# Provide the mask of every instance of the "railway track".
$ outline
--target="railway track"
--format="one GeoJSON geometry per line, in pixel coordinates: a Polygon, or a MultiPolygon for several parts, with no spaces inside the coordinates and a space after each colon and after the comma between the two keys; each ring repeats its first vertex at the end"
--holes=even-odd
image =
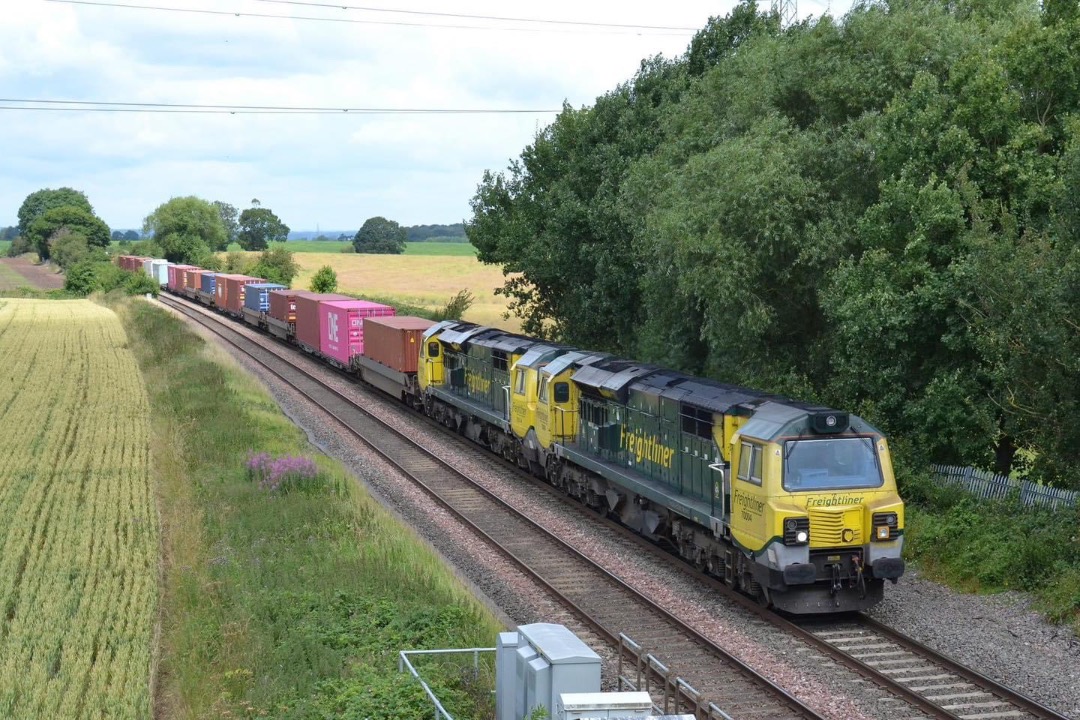
{"type": "Polygon", "coordinates": [[[817,713],[598,565],[403,433],[389,426],[285,356],[251,340],[218,315],[164,295],[161,302],[207,328],[331,415],[344,429],[361,440],[543,586],[581,620],[617,646],[622,632],[678,666],[682,678],[716,709],[699,708],[700,717],[762,718],[821,718],[817,713]]]}
{"type": "Polygon", "coordinates": [[[1015,720],[1068,720],[1066,717],[1022,695],[920,643],[864,615],[859,614],[841,622],[803,623],[799,626],[813,638],[812,642],[820,647],[827,647],[831,654],[850,668],[883,685],[896,689],[899,694],[933,717],[978,720],[997,718],[1015,720]]]}

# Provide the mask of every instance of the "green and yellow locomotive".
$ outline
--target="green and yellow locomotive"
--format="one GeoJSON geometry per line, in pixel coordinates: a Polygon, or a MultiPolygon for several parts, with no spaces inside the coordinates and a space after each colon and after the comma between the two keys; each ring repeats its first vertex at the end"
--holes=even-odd
{"type": "Polygon", "coordinates": [[[429,415],[548,480],[591,507],[608,514],[766,604],[793,614],[860,610],[881,600],[884,582],[902,576],[903,505],[897,493],[887,442],[879,431],[857,416],[597,353],[574,349],[467,323],[444,322],[425,333],[418,373],[420,401],[429,415]]]}

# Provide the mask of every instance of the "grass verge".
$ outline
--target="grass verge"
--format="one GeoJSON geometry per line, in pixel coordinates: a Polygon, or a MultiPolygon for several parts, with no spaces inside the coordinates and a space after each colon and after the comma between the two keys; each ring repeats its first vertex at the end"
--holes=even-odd
{"type": "Polygon", "coordinates": [[[908,475],[902,478],[901,492],[906,504],[906,536],[905,555],[931,577],[958,589],[969,592],[996,592],[1011,590],[1029,592],[1036,600],[1036,605],[1050,620],[1069,625],[1080,635],[1080,509],[1054,511],[1023,506],[1018,499],[993,501],[977,499],[960,488],[940,486],[928,473],[908,475]]]}
{"type": "MultiPolygon", "coordinates": [[[[157,714],[162,717],[427,718],[432,712],[415,681],[396,672],[396,651],[402,649],[491,645],[500,626],[427,547],[379,506],[335,462],[316,457],[322,484],[293,492],[271,491],[252,480],[245,466],[250,451],[279,456],[312,455],[305,438],[281,413],[263,389],[219,351],[208,347],[178,319],[145,301],[106,300],[125,323],[155,410],[152,435],[163,535],[162,647],[157,714]]],[[[429,666],[424,671],[457,717],[490,716],[490,687],[483,682],[468,684],[452,666],[429,666]]]]}

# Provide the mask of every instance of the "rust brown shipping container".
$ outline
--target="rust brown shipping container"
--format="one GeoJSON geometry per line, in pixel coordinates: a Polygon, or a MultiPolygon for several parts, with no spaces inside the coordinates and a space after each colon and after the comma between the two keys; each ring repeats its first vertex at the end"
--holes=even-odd
{"type": "Polygon", "coordinates": [[[192,290],[201,290],[201,277],[203,273],[208,271],[200,269],[193,270],[188,270],[185,274],[185,288],[192,290]]]}
{"type": "Polygon", "coordinates": [[[264,279],[241,275],[226,275],[218,277],[218,285],[220,286],[224,277],[225,291],[225,300],[224,309],[233,314],[240,315],[243,306],[245,293],[244,287],[249,284],[265,282],[264,279]]]}
{"type": "Polygon", "coordinates": [[[309,291],[289,289],[269,291],[269,316],[282,322],[291,323],[296,323],[296,298],[301,295],[307,295],[316,294],[309,291]]]}
{"type": "Polygon", "coordinates": [[[183,291],[189,287],[188,277],[191,273],[202,270],[195,266],[188,266],[179,271],[178,284],[178,290],[183,291]]]}
{"type": "Polygon", "coordinates": [[[319,305],[321,301],[338,300],[354,300],[344,295],[331,294],[306,293],[297,295],[295,299],[296,306],[295,333],[296,339],[303,344],[317,350],[320,346],[321,337],[320,332],[319,305]]]}
{"type": "Polygon", "coordinates": [[[363,321],[364,356],[400,372],[407,373],[416,373],[418,368],[418,360],[424,332],[436,323],[427,319],[410,316],[388,316],[386,317],[366,317],[363,321]]]}

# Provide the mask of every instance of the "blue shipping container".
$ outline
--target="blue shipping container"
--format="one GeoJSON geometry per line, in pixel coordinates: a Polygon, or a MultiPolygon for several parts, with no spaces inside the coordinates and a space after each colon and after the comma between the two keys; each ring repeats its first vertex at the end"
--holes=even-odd
{"type": "Polygon", "coordinates": [[[284,285],[272,283],[253,283],[245,286],[245,290],[244,307],[255,312],[268,312],[269,308],[269,291],[277,289],[286,289],[284,285]]]}
{"type": "Polygon", "coordinates": [[[216,281],[218,273],[204,272],[201,277],[201,291],[213,295],[216,289],[216,281]]]}

